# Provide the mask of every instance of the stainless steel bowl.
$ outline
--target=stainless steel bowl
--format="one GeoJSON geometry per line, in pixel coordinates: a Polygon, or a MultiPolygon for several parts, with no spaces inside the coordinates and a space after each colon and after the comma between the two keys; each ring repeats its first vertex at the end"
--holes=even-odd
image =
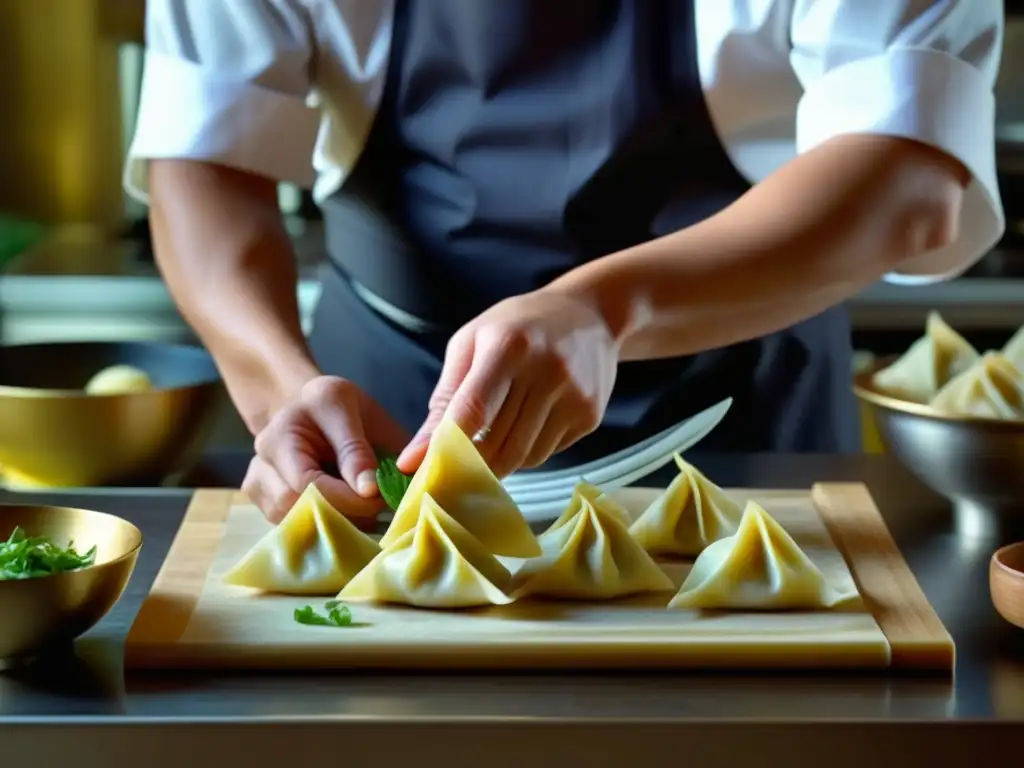
{"type": "Polygon", "coordinates": [[[0,346],[0,476],[8,486],[59,487],[136,485],[157,485],[175,473],[186,470],[197,458],[212,427],[222,395],[218,372],[209,354],[200,347],[149,342],[72,342],[0,346]],[[154,384],[154,390],[131,394],[89,395],[82,388],[96,372],[113,365],[129,365],[144,371],[154,384]]]}
{"type": "Polygon", "coordinates": [[[854,392],[875,419],[883,441],[891,453],[927,486],[948,499],[953,504],[958,532],[968,536],[994,536],[1011,540],[1024,534],[1024,421],[1007,421],[976,417],[943,415],[926,406],[899,400],[879,392],[873,385],[873,374],[891,363],[895,358],[882,359],[855,377],[854,392]]]}

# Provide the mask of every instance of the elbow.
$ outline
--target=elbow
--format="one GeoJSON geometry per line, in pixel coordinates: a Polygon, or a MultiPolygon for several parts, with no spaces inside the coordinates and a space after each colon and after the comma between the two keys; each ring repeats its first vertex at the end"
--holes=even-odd
{"type": "Polygon", "coordinates": [[[890,219],[889,247],[883,249],[886,254],[886,267],[893,268],[935,251],[944,249],[956,242],[960,235],[960,223],[965,191],[970,181],[970,175],[960,163],[930,150],[922,162],[919,156],[895,181],[893,189],[897,194],[890,210],[893,214],[890,219]]]}
{"type": "Polygon", "coordinates": [[[894,217],[890,241],[890,247],[886,249],[886,267],[897,267],[904,263],[951,245],[958,240],[961,208],[959,202],[949,199],[936,199],[930,197],[911,201],[894,217]]]}

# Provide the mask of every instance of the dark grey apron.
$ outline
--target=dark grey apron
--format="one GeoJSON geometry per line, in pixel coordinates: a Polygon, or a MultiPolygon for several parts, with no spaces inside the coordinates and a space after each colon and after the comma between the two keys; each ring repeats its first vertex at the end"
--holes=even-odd
{"type": "MultiPolygon", "coordinates": [[[[411,432],[420,426],[441,367],[445,343],[456,328],[502,299],[539,288],[579,264],[698,222],[732,202],[749,187],[725,155],[707,111],[697,70],[693,0],[397,0],[389,74],[381,107],[364,151],[344,187],[323,204],[329,251],[311,344],[322,370],[351,379],[374,397],[411,432]],[[396,323],[366,303],[366,291],[422,321],[422,329],[396,323]]],[[[623,364],[602,428],[547,465],[576,463],[621,448],[671,425],[731,394],[733,410],[700,449],[731,451],[848,452],[859,450],[859,431],[850,386],[850,331],[845,313],[837,308],[779,334],[690,357],[623,364]]]]}

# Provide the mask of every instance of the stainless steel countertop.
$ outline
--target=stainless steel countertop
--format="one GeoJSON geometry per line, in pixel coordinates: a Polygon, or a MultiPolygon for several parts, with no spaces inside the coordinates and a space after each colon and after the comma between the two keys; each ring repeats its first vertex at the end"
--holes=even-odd
{"type": "MultiPolygon", "coordinates": [[[[109,749],[145,750],[147,765],[181,764],[174,747],[188,744],[188,760],[200,765],[246,764],[267,765],[301,755],[304,762],[373,752],[374,766],[397,764],[434,752],[447,764],[529,765],[617,765],[643,748],[654,765],[680,758],[714,758],[718,766],[755,753],[760,761],[838,766],[861,764],[964,764],[980,751],[1018,743],[1024,712],[1024,635],[997,617],[987,594],[987,564],[997,541],[962,541],[950,534],[949,508],[886,457],[773,456],[693,457],[715,481],[730,486],[793,488],[819,481],[863,480],[868,484],[914,572],[958,645],[956,681],[873,676],[625,675],[497,675],[303,674],[123,676],[120,644],[165,555],[189,498],[188,490],[131,490],[23,495],[0,491],[0,502],[26,500],[87,506],[123,515],[141,527],[146,541],[136,572],[123,599],[106,619],[78,643],[77,658],[62,658],[0,677],[0,739],[6,762],[24,754],[43,766],[73,757],[77,766],[111,765],[109,749]]],[[[195,484],[237,487],[248,459],[240,453],[210,457],[195,476],[195,484]]]]}

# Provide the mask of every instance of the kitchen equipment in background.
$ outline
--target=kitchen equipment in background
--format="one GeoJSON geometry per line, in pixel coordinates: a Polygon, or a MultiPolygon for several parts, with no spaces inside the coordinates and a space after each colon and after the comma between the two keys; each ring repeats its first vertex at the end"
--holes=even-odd
{"type": "Polygon", "coordinates": [[[0,669],[21,663],[52,646],[71,641],[88,630],[107,614],[121,596],[132,574],[142,543],[142,534],[133,524],[109,514],[81,509],[44,506],[0,505],[0,541],[6,541],[17,526],[30,536],[47,536],[60,547],[72,543],[80,554],[96,546],[96,558],[93,564],[80,570],[21,580],[0,580],[0,669]]]}
{"type": "Polygon", "coordinates": [[[105,232],[120,225],[125,212],[121,187],[122,141],[117,41],[103,31],[104,6],[124,4],[121,0],[10,0],[0,3],[0,101],[3,105],[3,119],[0,123],[0,211],[50,225],[87,224],[105,232]]]}
{"type": "Polygon", "coordinates": [[[138,485],[155,486],[190,468],[197,460],[217,414],[222,395],[219,376],[210,354],[200,347],[150,342],[64,342],[1,346],[0,355],[0,473],[8,485],[54,487],[138,485]],[[157,388],[147,393],[96,396],[83,393],[82,388],[94,374],[112,365],[130,365],[145,372],[157,388]]]}
{"type": "MultiPolygon", "coordinates": [[[[420,669],[544,669],[589,668],[792,669],[815,670],[867,668],[952,674],[954,644],[904,561],[865,486],[857,484],[815,486],[812,491],[746,490],[732,494],[761,504],[793,536],[811,559],[833,577],[853,576],[865,605],[845,611],[715,612],[706,614],[665,609],[671,594],[659,593],[603,602],[520,601],[508,606],[474,611],[440,611],[351,603],[353,624],[348,628],[306,626],[293,621],[294,610],[317,601],[293,596],[259,595],[221,583],[221,578],[270,527],[245,495],[229,490],[197,490],[154,585],[125,642],[125,667],[164,671],[179,668],[232,669],[350,669],[358,667],[420,669]]],[[[634,518],[660,493],[660,489],[630,488],[613,494],[634,518]]],[[[690,567],[683,562],[664,562],[661,566],[677,587],[690,567]]]]}
{"type": "Polygon", "coordinates": [[[1024,629],[1024,541],[999,548],[992,556],[990,563],[989,576],[990,592],[994,606],[1003,618],[1018,627],[1024,629]]]}
{"type": "Polygon", "coordinates": [[[965,539],[990,538],[1005,542],[1024,531],[1024,422],[938,414],[926,406],[895,399],[876,390],[872,382],[874,373],[892,363],[895,357],[885,357],[855,376],[854,392],[875,419],[886,446],[902,463],[926,485],[953,503],[957,530],[965,539]]]}
{"type": "Polygon", "coordinates": [[[45,228],[37,223],[8,217],[0,216],[0,272],[2,272],[7,264],[22,253],[37,244],[44,237],[45,228]]]}

